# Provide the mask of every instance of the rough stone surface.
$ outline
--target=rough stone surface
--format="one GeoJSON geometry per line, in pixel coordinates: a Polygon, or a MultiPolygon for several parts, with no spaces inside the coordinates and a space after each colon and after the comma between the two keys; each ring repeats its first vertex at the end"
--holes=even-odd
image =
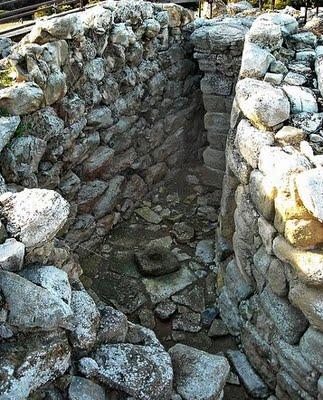
{"type": "Polygon", "coordinates": [[[30,334],[23,343],[12,342],[11,344],[0,344],[1,352],[0,369],[2,378],[0,384],[0,396],[4,399],[13,399],[22,400],[28,398],[29,394],[49,382],[61,376],[70,367],[70,359],[71,353],[66,335],[62,332],[54,332],[52,333],[30,334]],[[14,353],[17,357],[11,357],[14,353]]]}
{"type": "Polygon", "coordinates": [[[174,379],[175,388],[184,400],[197,399],[202,399],[209,400],[219,398],[230,370],[228,361],[223,357],[212,355],[197,349],[181,344],[177,344],[169,350],[175,374],[174,379]]]}
{"type": "Polygon", "coordinates": [[[268,128],[272,127],[288,119],[290,115],[290,105],[288,99],[282,90],[278,88],[274,88],[271,84],[253,79],[249,78],[245,78],[237,83],[236,90],[236,96],[237,102],[244,115],[252,121],[256,126],[268,128]]]}
{"type": "Polygon", "coordinates": [[[52,294],[50,290],[40,287],[24,278],[11,272],[5,271],[0,271],[0,287],[8,304],[8,308],[10,312],[8,320],[9,324],[22,328],[40,328],[45,330],[49,330],[60,327],[66,327],[68,321],[72,315],[72,310],[63,300],[56,295],[52,294]]]}
{"type": "Polygon", "coordinates": [[[94,359],[84,358],[80,360],[80,368],[85,375],[91,377],[95,377],[99,379],[110,387],[121,389],[130,395],[143,400],[165,399],[169,399],[172,389],[173,372],[172,370],[170,357],[164,350],[156,346],[145,346],[129,344],[114,344],[101,346],[94,354],[94,359]]]}
{"type": "Polygon", "coordinates": [[[70,400],[105,400],[106,398],[105,391],[103,387],[95,383],[90,380],[77,376],[73,376],[71,383],[68,390],[70,400]]]}
{"type": "Polygon", "coordinates": [[[4,243],[0,245],[0,269],[12,271],[18,271],[22,268],[25,254],[25,247],[23,243],[19,242],[15,239],[7,239],[4,243]]]}
{"type": "Polygon", "coordinates": [[[7,221],[7,229],[12,235],[16,235],[23,244],[28,248],[36,247],[53,238],[56,234],[63,226],[67,219],[69,214],[69,205],[59,194],[48,190],[42,189],[32,190],[26,189],[18,193],[7,193],[1,196],[0,203],[3,208],[2,213],[7,221]]]}
{"type": "Polygon", "coordinates": [[[99,323],[100,314],[92,298],[84,291],[72,291],[71,308],[74,314],[73,319],[73,329],[71,335],[72,342],[74,346],[78,349],[85,349],[87,350],[92,348],[96,340],[97,335],[97,331],[99,323]]]}

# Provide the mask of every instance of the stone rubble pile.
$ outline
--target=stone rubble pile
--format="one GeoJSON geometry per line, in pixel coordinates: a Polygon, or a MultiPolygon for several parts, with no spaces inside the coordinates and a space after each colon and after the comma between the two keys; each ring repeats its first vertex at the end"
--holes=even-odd
{"type": "Polygon", "coordinates": [[[80,271],[70,249],[54,238],[69,216],[69,205],[58,193],[44,189],[25,189],[17,193],[7,192],[0,197],[1,232],[0,259],[0,396],[0,400],[49,399],[60,399],[67,398],[71,400],[98,399],[120,399],[165,400],[177,398],[176,390],[185,399],[199,398],[220,399],[229,371],[228,361],[222,356],[213,356],[199,350],[186,346],[183,353],[175,346],[168,354],[151,330],[129,322],[123,313],[100,302],[96,303],[85,290],[78,277],[80,271]],[[199,379],[200,375],[213,382],[205,395],[206,383],[199,379]],[[182,357],[187,357],[189,353],[193,358],[186,363],[177,361],[182,357]],[[24,215],[24,224],[19,224],[24,215]]]}
{"type": "Polygon", "coordinates": [[[322,397],[323,323],[323,256],[322,193],[323,181],[322,146],[323,142],[322,83],[322,41],[312,33],[299,29],[297,21],[291,16],[279,12],[260,15],[253,24],[246,36],[231,118],[230,129],[226,149],[226,165],[220,214],[218,261],[223,260],[222,249],[232,248],[234,256],[221,263],[218,284],[220,313],[230,332],[240,340],[245,356],[229,352],[229,358],[249,393],[256,398],[267,398],[271,392],[279,399],[316,399],[322,397]],[[257,374],[247,373],[248,368],[257,374]]]}

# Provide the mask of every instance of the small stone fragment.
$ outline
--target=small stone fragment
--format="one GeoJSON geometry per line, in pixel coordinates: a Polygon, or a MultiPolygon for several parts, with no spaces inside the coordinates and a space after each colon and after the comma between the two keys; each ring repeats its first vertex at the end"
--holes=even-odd
{"type": "Polygon", "coordinates": [[[0,245],[0,269],[11,271],[18,271],[22,269],[25,253],[25,245],[13,238],[11,238],[6,240],[3,244],[0,245]]]}

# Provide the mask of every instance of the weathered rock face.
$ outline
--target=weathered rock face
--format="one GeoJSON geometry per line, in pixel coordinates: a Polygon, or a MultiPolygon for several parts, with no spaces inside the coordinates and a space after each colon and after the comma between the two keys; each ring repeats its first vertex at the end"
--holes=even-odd
{"type": "Polygon", "coordinates": [[[221,278],[223,285],[219,299],[220,313],[230,332],[241,337],[242,352],[229,352],[229,357],[247,391],[254,397],[267,398],[271,390],[278,399],[303,398],[319,398],[319,377],[322,372],[321,353],[319,347],[322,340],[322,256],[323,230],[321,209],[322,161],[322,122],[319,107],[321,99],[315,84],[314,62],[316,58],[317,84],[322,91],[322,54],[314,34],[307,32],[297,32],[297,21],[290,16],[278,13],[270,13],[258,17],[247,34],[239,80],[236,86],[236,95],[231,114],[230,134],[226,149],[226,172],[223,189],[221,208],[220,242],[225,239],[233,244],[234,262],[230,262],[221,278]],[[228,187],[232,174],[239,183],[228,187]]]}
{"type": "Polygon", "coordinates": [[[169,350],[175,372],[174,380],[175,388],[178,393],[184,400],[195,399],[215,400],[221,398],[224,385],[230,369],[228,362],[224,357],[211,355],[191,347],[180,344],[177,344],[169,350]]]}
{"type": "Polygon", "coordinates": [[[70,350],[66,336],[62,331],[57,333],[52,333],[30,334],[19,344],[19,340],[10,344],[1,344],[1,354],[0,369],[2,378],[0,384],[0,396],[4,399],[13,399],[22,400],[28,398],[30,393],[50,381],[62,375],[70,367],[70,350]]]}
{"type": "Polygon", "coordinates": [[[155,346],[143,346],[130,344],[126,344],[102,345],[95,353],[93,359],[83,358],[80,362],[80,367],[83,372],[87,376],[96,378],[108,385],[109,387],[121,389],[130,395],[143,400],[157,399],[164,400],[169,399],[171,394],[172,388],[173,373],[169,356],[162,348],[155,346]]]}
{"type": "Polygon", "coordinates": [[[69,204],[57,193],[43,189],[31,190],[26,189],[19,193],[7,193],[1,196],[0,201],[2,208],[2,215],[7,221],[7,229],[10,234],[17,237],[28,248],[38,247],[46,242],[52,240],[57,233],[64,225],[69,215],[69,204]]]}

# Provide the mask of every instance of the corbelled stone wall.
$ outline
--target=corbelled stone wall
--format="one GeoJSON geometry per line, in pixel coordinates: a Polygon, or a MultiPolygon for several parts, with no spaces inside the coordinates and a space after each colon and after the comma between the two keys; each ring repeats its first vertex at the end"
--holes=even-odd
{"type": "Polygon", "coordinates": [[[226,150],[227,166],[223,186],[218,255],[220,270],[218,277],[219,303],[222,318],[230,329],[231,334],[237,336],[248,359],[235,356],[230,357],[250,395],[259,398],[267,398],[271,392],[279,399],[316,399],[322,397],[323,301],[322,277],[323,265],[322,245],[323,241],[322,206],[322,148],[323,138],[321,104],[322,61],[321,48],[314,34],[299,30],[297,20],[287,15],[275,13],[263,15],[257,18],[246,37],[241,68],[231,115],[231,124],[226,150]],[[258,375],[246,374],[251,365],[258,375]],[[224,261],[231,248],[235,253],[224,261]]]}
{"type": "Polygon", "coordinates": [[[69,220],[65,227],[66,239],[73,247],[82,242],[88,249],[98,243],[118,221],[132,212],[136,203],[155,185],[186,161],[198,159],[206,142],[203,124],[204,112],[199,88],[200,78],[186,26],[192,21],[192,13],[178,6],[125,1],[117,4],[112,2],[61,18],[37,23],[30,34],[12,48],[8,58],[1,61],[9,80],[14,75],[14,80],[10,86],[0,90],[0,108],[4,117],[0,119],[1,129],[6,129],[6,135],[1,138],[1,173],[9,190],[19,190],[19,186],[31,188],[37,187],[57,190],[72,204],[69,220]]]}

